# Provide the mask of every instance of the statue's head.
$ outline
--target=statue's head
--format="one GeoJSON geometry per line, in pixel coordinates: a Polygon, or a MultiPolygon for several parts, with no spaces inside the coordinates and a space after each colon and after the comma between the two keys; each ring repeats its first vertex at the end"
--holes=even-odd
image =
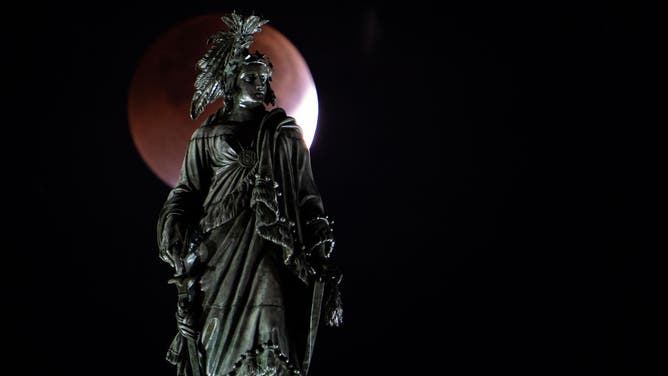
{"type": "Polygon", "coordinates": [[[270,85],[273,68],[271,63],[267,56],[257,52],[253,54],[248,54],[236,64],[230,75],[226,78],[230,82],[223,85],[226,89],[223,94],[224,106],[229,109],[233,106],[251,107],[255,107],[266,104],[275,104],[275,94],[270,85]]]}
{"type": "Polygon", "coordinates": [[[269,83],[272,71],[272,67],[268,57],[258,52],[251,54],[249,48],[253,41],[253,34],[262,30],[261,26],[269,22],[254,15],[243,17],[233,12],[231,15],[222,17],[223,22],[227,25],[227,29],[216,33],[209,38],[208,43],[212,46],[197,63],[197,67],[201,72],[195,80],[195,92],[191,101],[190,115],[192,119],[198,118],[206,106],[219,98],[223,97],[225,109],[229,110],[233,106],[245,103],[249,105],[248,99],[258,100],[258,92],[263,92],[263,97],[261,101],[254,104],[273,104],[275,100],[275,95],[269,83]],[[261,84],[253,83],[254,87],[252,94],[248,81],[241,81],[243,76],[247,80],[252,76],[257,78],[261,84]]]}

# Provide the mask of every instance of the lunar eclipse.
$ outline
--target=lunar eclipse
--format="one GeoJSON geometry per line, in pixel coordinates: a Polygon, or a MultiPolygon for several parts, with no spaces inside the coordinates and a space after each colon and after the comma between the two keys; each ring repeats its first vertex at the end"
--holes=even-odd
{"type": "MultiPolygon", "coordinates": [[[[222,105],[222,100],[211,103],[197,119],[193,120],[189,118],[189,108],[194,89],[193,84],[198,73],[194,65],[210,47],[205,43],[211,35],[225,27],[221,19],[222,14],[210,14],[191,18],[173,27],[158,38],[148,49],[138,64],[130,88],[128,98],[128,113],[129,127],[134,143],[142,158],[149,167],[163,182],[173,187],[176,182],[190,136],[199,125],[222,105]]],[[[318,112],[318,104],[316,88],[308,66],[296,47],[279,31],[268,25],[264,25],[261,32],[254,34],[254,42],[250,48],[251,52],[258,51],[269,56],[273,65],[272,87],[276,94],[276,106],[284,108],[289,115],[294,117],[303,130],[306,144],[310,146],[315,134],[318,112]]]]}

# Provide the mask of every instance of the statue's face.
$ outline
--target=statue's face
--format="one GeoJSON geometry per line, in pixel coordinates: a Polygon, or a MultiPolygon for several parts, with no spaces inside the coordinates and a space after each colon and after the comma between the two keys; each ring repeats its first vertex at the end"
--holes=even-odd
{"type": "Polygon", "coordinates": [[[237,79],[238,94],[238,99],[237,103],[242,107],[255,107],[259,105],[263,105],[267,90],[267,85],[270,75],[268,69],[264,64],[256,63],[253,63],[242,66],[237,79]]]}

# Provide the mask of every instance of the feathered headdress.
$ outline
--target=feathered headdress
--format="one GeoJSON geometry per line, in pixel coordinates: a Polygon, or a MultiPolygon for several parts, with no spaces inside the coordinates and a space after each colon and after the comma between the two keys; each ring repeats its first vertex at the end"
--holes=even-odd
{"type": "Polygon", "coordinates": [[[261,31],[261,26],[269,22],[254,15],[244,18],[234,12],[230,15],[221,17],[222,21],[228,26],[227,30],[217,32],[207,40],[207,44],[214,44],[197,63],[196,66],[201,72],[197,77],[194,84],[195,90],[191,103],[190,114],[192,119],[197,118],[203,111],[206,106],[222,96],[230,93],[234,87],[234,81],[240,65],[249,57],[254,57],[255,61],[262,62],[271,67],[265,56],[258,53],[250,56],[248,50],[253,41],[253,34],[261,31]]]}

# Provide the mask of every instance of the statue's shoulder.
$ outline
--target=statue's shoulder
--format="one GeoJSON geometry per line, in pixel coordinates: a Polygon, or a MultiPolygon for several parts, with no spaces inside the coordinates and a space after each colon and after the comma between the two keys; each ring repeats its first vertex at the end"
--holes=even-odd
{"type": "Polygon", "coordinates": [[[302,132],[301,128],[293,117],[287,115],[284,109],[279,107],[269,111],[265,117],[265,121],[269,121],[275,128],[275,129],[278,134],[294,138],[302,138],[302,132]]]}

